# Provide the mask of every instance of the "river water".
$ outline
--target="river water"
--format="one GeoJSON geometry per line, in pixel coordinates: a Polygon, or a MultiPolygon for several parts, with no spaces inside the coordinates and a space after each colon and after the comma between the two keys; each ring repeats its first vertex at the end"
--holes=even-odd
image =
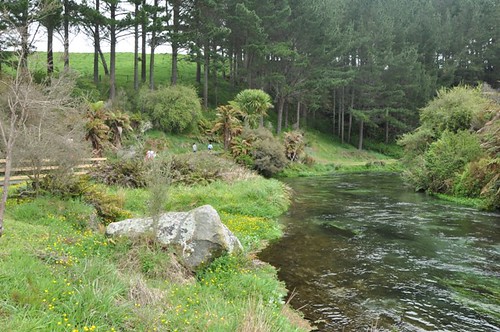
{"type": "Polygon", "coordinates": [[[444,202],[404,187],[399,175],[366,173],[327,176],[323,177],[286,179],[287,184],[294,190],[294,202],[282,221],[285,226],[285,236],[265,249],[258,256],[279,269],[279,276],[293,293],[291,304],[298,309],[322,331],[500,331],[500,214],[481,211],[444,202]]]}

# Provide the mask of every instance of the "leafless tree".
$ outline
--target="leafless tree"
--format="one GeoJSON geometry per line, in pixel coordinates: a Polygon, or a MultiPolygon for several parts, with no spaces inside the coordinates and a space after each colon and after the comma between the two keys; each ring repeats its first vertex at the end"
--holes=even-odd
{"type": "Polygon", "coordinates": [[[84,143],[80,143],[83,139],[83,117],[78,106],[71,94],[75,78],[71,79],[64,75],[58,78],[52,78],[45,84],[36,84],[27,70],[18,69],[14,77],[5,77],[0,83],[0,149],[5,159],[5,165],[3,191],[0,203],[0,237],[3,233],[3,223],[10,179],[14,162],[21,159],[29,162],[31,167],[39,170],[44,159],[52,159],[59,170],[69,169],[75,164],[74,160],[82,158],[86,155],[81,151],[84,143]]]}
{"type": "MultiPolygon", "coordinates": [[[[2,112],[0,119],[0,131],[2,142],[2,151],[5,158],[5,167],[2,197],[0,203],[0,238],[3,234],[3,224],[9,185],[16,141],[23,129],[31,111],[33,111],[32,97],[34,88],[31,78],[26,71],[21,69],[22,64],[20,60],[16,76],[12,79],[8,79],[0,81],[0,109],[2,112]]],[[[23,58],[21,54],[20,59],[23,58]]]]}

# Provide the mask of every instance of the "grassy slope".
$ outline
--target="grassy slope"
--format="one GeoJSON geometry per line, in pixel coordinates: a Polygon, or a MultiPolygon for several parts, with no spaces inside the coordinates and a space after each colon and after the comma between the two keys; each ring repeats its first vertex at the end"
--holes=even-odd
{"type": "MultiPolygon", "coordinates": [[[[54,198],[40,198],[30,201],[9,200],[4,236],[0,240],[0,330],[9,331],[234,331],[252,327],[262,331],[304,331],[292,323],[281,300],[286,292],[283,284],[277,280],[276,271],[268,265],[254,265],[249,254],[267,240],[279,237],[281,232],[275,217],[287,209],[288,199],[282,184],[276,180],[257,179],[232,184],[214,183],[208,186],[178,187],[172,190],[168,210],[184,210],[191,205],[210,204],[217,208],[223,221],[242,241],[247,255],[238,257],[224,257],[199,273],[196,280],[185,279],[182,271],[165,249],[146,238],[142,240],[108,239],[99,231],[79,231],[71,225],[91,219],[92,209],[78,201],[64,201],[54,198]]],[[[119,189],[118,194],[125,200],[125,205],[135,215],[144,215],[148,193],[144,190],[119,189]]]]}
{"type": "MultiPolygon", "coordinates": [[[[133,91],[133,81],[134,77],[133,70],[133,53],[116,53],[116,80],[118,88],[127,91],[133,91]]],[[[93,53],[70,53],[70,67],[81,75],[82,78],[90,82],[93,81],[93,53]]],[[[155,54],[155,86],[169,85],[171,77],[171,54],[155,54]]],[[[201,87],[196,82],[196,65],[192,62],[190,62],[187,56],[180,55],[178,63],[178,83],[181,84],[194,86],[201,92],[201,87]]],[[[215,88],[211,85],[209,88],[209,103],[219,105],[231,100],[238,91],[230,85],[227,80],[220,79],[219,75],[217,91],[217,98],[215,95],[215,88]]],[[[30,59],[30,66],[33,72],[46,73],[46,52],[35,52],[30,59]]],[[[54,65],[56,71],[62,71],[63,67],[63,54],[55,52],[54,55],[54,65]]],[[[101,83],[106,81],[102,65],[99,68],[101,83]]],[[[103,98],[107,96],[106,88],[105,84],[101,84],[100,89],[104,95],[103,98]]],[[[149,81],[149,57],[147,60],[147,72],[146,85],[149,81]]],[[[109,68],[109,53],[105,53],[108,66],[109,68]]],[[[140,69],[141,63],[139,63],[139,80],[140,78],[140,69]]]]}
{"type": "Polygon", "coordinates": [[[305,136],[306,145],[305,150],[306,154],[314,159],[314,164],[310,166],[306,166],[302,164],[292,164],[279,175],[289,177],[302,176],[310,176],[340,172],[373,171],[401,171],[401,166],[397,160],[375,152],[357,149],[351,145],[338,142],[337,138],[315,131],[306,131],[305,136]]]}
{"type": "MultiPolygon", "coordinates": [[[[129,89],[133,88],[133,53],[116,53],[116,78],[119,86],[129,89]]],[[[93,53],[70,53],[70,67],[86,78],[93,79],[93,53]]],[[[171,56],[168,54],[157,54],[155,57],[155,79],[158,85],[170,83],[171,74],[171,56]]],[[[182,60],[178,62],[179,72],[179,82],[185,84],[192,84],[195,80],[195,67],[192,63],[182,60]]],[[[30,65],[33,71],[46,71],[46,52],[37,52],[30,57],[30,65]]],[[[57,71],[62,71],[63,65],[63,54],[55,52],[54,55],[54,64],[57,71]]],[[[102,66],[99,68],[101,78],[105,76],[102,66]]],[[[109,68],[109,53],[105,55],[109,68]]],[[[147,81],[149,78],[149,65],[147,71],[148,76],[147,81]]]]}
{"type": "Polygon", "coordinates": [[[306,153],[313,157],[319,164],[331,164],[349,166],[357,166],[364,165],[368,162],[375,161],[393,162],[394,160],[376,152],[361,150],[361,151],[349,144],[341,144],[329,135],[312,131],[306,132],[306,153]]]}

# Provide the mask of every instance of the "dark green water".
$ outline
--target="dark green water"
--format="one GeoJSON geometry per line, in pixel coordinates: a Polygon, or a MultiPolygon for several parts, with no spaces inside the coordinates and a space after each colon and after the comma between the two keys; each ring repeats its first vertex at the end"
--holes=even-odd
{"type": "Polygon", "coordinates": [[[500,214],[479,211],[445,202],[405,189],[398,175],[384,174],[349,174],[327,177],[291,179],[286,181],[294,190],[294,203],[283,219],[286,228],[284,237],[264,250],[259,256],[279,269],[279,276],[295,294],[291,302],[294,307],[299,309],[322,331],[366,331],[373,327],[385,331],[500,331],[500,214]]]}

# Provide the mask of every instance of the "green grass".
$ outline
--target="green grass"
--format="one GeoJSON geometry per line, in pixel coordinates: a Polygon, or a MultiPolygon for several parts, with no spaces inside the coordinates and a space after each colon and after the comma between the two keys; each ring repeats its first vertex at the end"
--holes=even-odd
{"type": "Polygon", "coordinates": [[[477,198],[461,197],[448,195],[446,194],[434,193],[432,194],[440,199],[441,199],[446,201],[455,203],[459,205],[468,206],[480,209],[484,209],[486,205],[486,204],[485,200],[481,198],[477,198]]]}
{"type": "Polygon", "coordinates": [[[363,165],[367,162],[379,160],[387,161],[392,159],[382,154],[365,150],[359,150],[347,143],[343,144],[339,143],[336,137],[315,131],[307,131],[305,136],[306,144],[306,153],[315,159],[315,161],[320,164],[351,165],[363,165]]]}
{"type": "Polygon", "coordinates": [[[284,170],[278,174],[278,177],[304,177],[322,175],[343,172],[349,172],[384,171],[397,172],[401,171],[401,165],[397,160],[376,152],[365,150],[359,150],[351,145],[347,144],[341,144],[336,137],[316,131],[309,130],[305,132],[305,140],[306,144],[305,153],[315,161],[312,165],[292,163],[284,170]]]}
{"type": "MultiPolygon", "coordinates": [[[[134,57],[134,53],[116,53],[116,81],[118,89],[122,89],[128,92],[129,95],[134,95],[133,89],[134,73],[133,75],[134,57]]],[[[209,94],[209,104],[213,107],[224,104],[233,99],[239,90],[235,88],[219,74],[219,78],[217,84],[217,90],[210,79],[209,94]]],[[[88,83],[93,82],[93,53],[70,53],[70,68],[79,73],[83,81],[88,83]]],[[[178,84],[194,86],[198,90],[201,96],[202,86],[196,82],[196,63],[189,61],[188,57],[180,54],[178,64],[178,84]]],[[[155,54],[155,67],[154,72],[155,86],[170,85],[171,73],[171,54],[155,54]]],[[[46,52],[35,52],[29,59],[29,64],[32,71],[37,76],[43,77],[46,72],[46,52]]],[[[107,79],[104,74],[102,64],[99,68],[100,78],[100,83],[98,88],[101,92],[101,99],[107,99],[107,94],[109,93],[107,79]]],[[[54,64],[56,73],[63,71],[63,54],[59,52],[54,52],[54,64]]],[[[149,55],[147,61],[147,75],[145,84],[149,85],[149,55]]],[[[109,53],[104,53],[106,60],[109,68],[109,53]]],[[[141,64],[139,62],[139,81],[140,79],[140,68],[141,64]]],[[[88,87],[93,87],[89,83],[88,87]]]]}
{"type": "MultiPolygon", "coordinates": [[[[247,255],[222,257],[197,274],[195,279],[184,284],[174,282],[175,267],[170,254],[146,240],[109,239],[99,231],[78,230],[81,219],[90,220],[94,211],[81,201],[44,197],[32,200],[9,200],[4,236],[0,240],[0,328],[7,331],[201,331],[234,331],[247,326],[259,326],[260,330],[275,331],[301,331],[283,313],[283,301],[286,291],[283,284],[278,281],[275,269],[267,265],[254,265],[247,255]]],[[[259,179],[255,181],[236,182],[232,185],[215,183],[208,186],[180,187],[172,188],[168,208],[172,210],[185,210],[203,204],[213,204],[220,212],[222,219],[242,241],[247,254],[261,246],[263,242],[281,236],[281,230],[275,217],[284,212],[288,205],[288,194],[282,184],[275,180],[259,179]]],[[[146,190],[121,189],[114,192],[124,197],[126,207],[135,215],[145,214],[146,190]]]]}

